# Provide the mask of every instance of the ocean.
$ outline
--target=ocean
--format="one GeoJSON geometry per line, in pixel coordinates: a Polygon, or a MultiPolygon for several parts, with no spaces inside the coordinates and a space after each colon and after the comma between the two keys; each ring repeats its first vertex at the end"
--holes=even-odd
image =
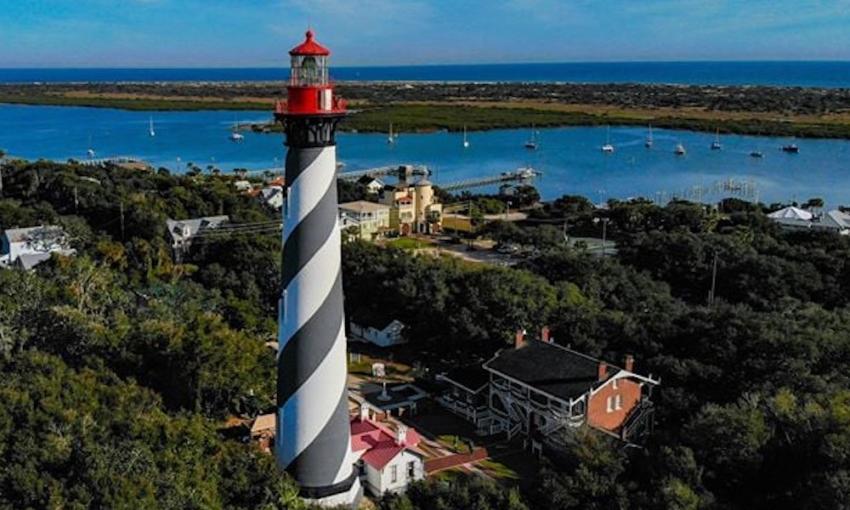
{"type": "MultiPolygon", "coordinates": [[[[333,67],[334,80],[395,81],[534,82],[675,84],[688,85],[756,85],[843,88],[850,88],[850,62],[818,61],[812,62],[790,61],[761,61],[757,62],[629,62],[506,64],[408,66],[358,67],[333,67]]],[[[288,79],[287,65],[282,60],[280,68],[87,68],[83,69],[59,68],[0,69],[0,83],[65,82],[104,82],[127,81],[147,82],[202,81],[274,81],[288,79]]]]}

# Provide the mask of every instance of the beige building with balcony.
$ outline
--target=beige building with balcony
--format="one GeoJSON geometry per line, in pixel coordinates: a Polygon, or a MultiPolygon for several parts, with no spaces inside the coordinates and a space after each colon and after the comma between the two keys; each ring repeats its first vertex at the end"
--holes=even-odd
{"type": "Polygon", "coordinates": [[[402,183],[396,186],[387,186],[380,195],[380,202],[390,207],[390,229],[401,235],[407,235],[412,233],[431,234],[440,232],[442,223],[442,204],[438,203],[434,195],[433,184],[424,176],[412,186],[402,183]]]}
{"type": "Polygon", "coordinates": [[[339,216],[341,229],[356,233],[357,237],[364,240],[371,241],[381,236],[390,229],[391,208],[386,205],[362,200],[339,204],[339,216]]]}

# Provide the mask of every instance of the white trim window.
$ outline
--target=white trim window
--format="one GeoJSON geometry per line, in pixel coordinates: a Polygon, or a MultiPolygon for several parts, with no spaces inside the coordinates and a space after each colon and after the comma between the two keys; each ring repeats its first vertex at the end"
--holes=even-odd
{"type": "Polygon", "coordinates": [[[394,465],[390,466],[390,482],[393,483],[397,483],[398,479],[398,474],[397,465],[394,465]]]}
{"type": "Polygon", "coordinates": [[[622,396],[618,393],[615,397],[615,409],[617,410],[621,410],[622,408],[622,396]]]}
{"type": "Polygon", "coordinates": [[[614,408],[614,397],[612,396],[608,396],[606,402],[606,412],[609,413],[613,412],[614,408]]]}

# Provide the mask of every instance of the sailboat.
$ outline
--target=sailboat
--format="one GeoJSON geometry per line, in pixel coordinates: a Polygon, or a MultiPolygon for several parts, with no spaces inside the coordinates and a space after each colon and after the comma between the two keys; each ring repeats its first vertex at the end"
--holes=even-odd
{"type": "Polygon", "coordinates": [[[229,139],[234,142],[242,142],[245,136],[238,132],[238,121],[234,116],[234,125],[230,134],[229,139]]]}
{"type": "Polygon", "coordinates": [[[615,150],[614,146],[610,143],[610,125],[605,128],[607,129],[606,134],[606,144],[605,144],[601,147],[601,151],[604,153],[613,153],[615,150]]]}
{"type": "Polygon", "coordinates": [[[757,148],[756,149],[750,152],[750,156],[754,158],[763,158],[764,156],[763,152],[757,148]]]}
{"type": "Polygon", "coordinates": [[[711,145],[711,147],[710,145],[711,150],[720,150],[722,149],[722,145],[719,138],[719,129],[717,129],[715,139],[711,145]]]}
{"type": "Polygon", "coordinates": [[[646,148],[650,148],[652,147],[654,142],[653,139],[653,133],[651,123],[649,126],[648,134],[644,144],[646,148]]]}
{"type": "Polygon", "coordinates": [[[682,143],[677,143],[677,144],[674,150],[674,153],[679,156],[682,156],[686,154],[686,150],[682,143]]]}
{"type": "Polygon", "coordinates": [[[463,132],[463,147],[467,149],[470,145],[467,136],[467,129],[466,125],[464,125],[463,132]]]}
{"type": "Polygon", "coordinates": [[[152,117],[150,117],[149,122],[149,136],[151,137],[155,137],[156,135],[153,124],[152,117]]]}
{"type": "Polygon", "coordinates": [[[92,137],[90,134],[89,139],[89,147],[87,150],[87,155],[89,159],[93,159],[96,155],[95,151],[92,146],[92,137]]]}
{"type": "Polygon", "coordinates": [[[532,125],[532,127],[531,138],[527,141],[526,141],[524,145],[526,149],[532,150],[536,150],[538,148],[538,144],[536,140],[536,130],[534,125],[532,125]]]}
{"type": "Polygon", "coordinates": [[[394,144],[396,140],[396,136],[394,134],[393,129],[393,125],[391,122],[389,125],[389,131],[387,141],[388,144],[394,144]]]}

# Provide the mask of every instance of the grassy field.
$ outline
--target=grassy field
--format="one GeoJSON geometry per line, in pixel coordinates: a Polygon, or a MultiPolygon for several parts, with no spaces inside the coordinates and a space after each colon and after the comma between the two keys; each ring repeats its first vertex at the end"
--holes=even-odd
{"type": "Polygon", "coordinates": [[[59,106],[73,106],[107,108],[111,108],[135,111],[190,111],[213,110],[265,110],[271,112],[272,108],[272,102],[245,101],[227,101],[211,99],[174,99],[141,97],[137,98],[129,97],[50,95],[31,96],[11,95],[0,95],[0,103],[15,104],[59,106]]]}
{"type": "MultiPolygon", "coordinates": [[[[363,132],[387,132],[390,122],[398,132],[427,132],[440,130],[459,131],[465,126],[471,131],[513,128],[601,125],[651,125],[662,128],[728,133],[791,137],[850,138],[850,112],[821,115],[784,115],[775,113],[720,111],[697,108],[630,108],[614,106],[555,103],[518,100],[494,102],[479,101],[398,103],[380,106],[358,105],[358,113],[346,119],[341,127],[345,130],[363,132]]],[[[272,112],[272,98],[254,97],[235,100],[206,97],[162,97],[113,94],[69,93],[36,95],[16,94],[0,94],[0,103],[101,107],[131,110],[176,111],[211,110],[255,110],[272,112]]],[[[274,132],[280,126],[271,126],[274,132]]],[[[267,126],[255,126],[259,130],[267,126]]]]}
{"type": "Polygon", "coordinates": [[[405,237],[398,237],[400,238],[393,239],[386,242],[386,246],[407,250],[414,250],[429,247],[429,244],[421,240],[415,238],[405,237]]]}

